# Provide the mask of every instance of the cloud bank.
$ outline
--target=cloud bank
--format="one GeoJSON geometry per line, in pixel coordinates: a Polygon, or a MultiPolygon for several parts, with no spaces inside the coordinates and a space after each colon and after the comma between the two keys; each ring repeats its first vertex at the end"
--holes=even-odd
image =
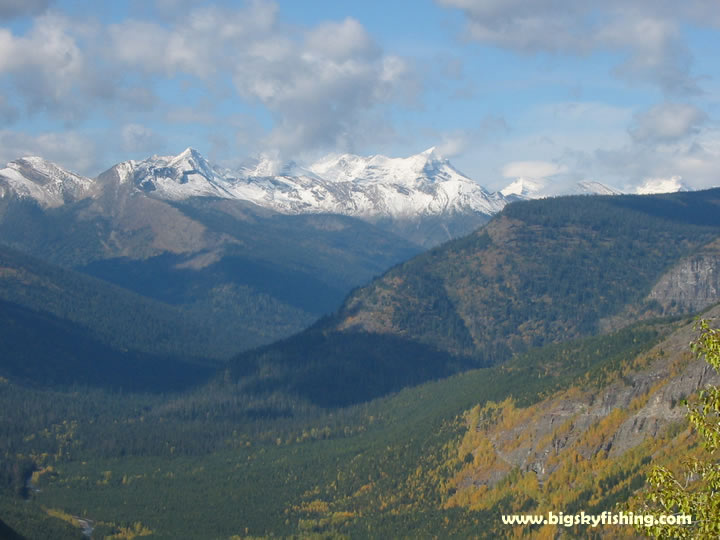
{"type": "Polygon", "coordinates": [[[439,5],[462,10],[467,20],[466,38],[499,47],[528,54],[544,52],[587,56],[597,52],[611,52],[621,57],[614,70],[615,75],[631,83],[648,83],[659,86],[667,95],[686,95],[700,92],[698,81],[691,73],[692,57],[681,32],[681,25],[687,21],[703,27],[720,28],[720,3],[697,0],[678,2],[666,0],[607,0],[601,3],[591,0],[562,1],[553,0],[436,0],[439,5]]]}
{"type": "MultiPolygon", "coordinates": [[[[178,84],[219,100],[235,101],[241,106],[259,108],[268,119],[261,134],[254,136],[255,149],[269,148],[288,156],[310,151],[347,150],[389,129],[380,109],[385,105],[407,102],[419,90],[418,81],[408,60],[384,52],[360,23],[352,17],[305,27],[281,20],[276,3],[255,1],[229,7],[212,5],[190,8],[183,18],[168,16],[164,19],[127,19],[106,26],[92,20],[71,19],[53,11],[34,18],[28,30],[20,35],[7,28],[0,28],[0,78],[14,90],[10,98],[0,99],[0,117],[10,121],[45,113],[68,128],[78,125],[92,113],[107,110],[121,118],[123,110],[140,110],[163,106],[166,117],[179,118],[189,107],[184,103],[160,103],[165,96],[158,95],[169,85],[178,84]]],[[[152,129],[134,124],[120,130],[125,146],[135,148],[158,139],[138,134],[152,129]]],[[[46,9],[47,3],[2,3],[0,13],[25,15],[46,9]]],[[[226,118],[214,117],[219,124],[226,118]]]]}

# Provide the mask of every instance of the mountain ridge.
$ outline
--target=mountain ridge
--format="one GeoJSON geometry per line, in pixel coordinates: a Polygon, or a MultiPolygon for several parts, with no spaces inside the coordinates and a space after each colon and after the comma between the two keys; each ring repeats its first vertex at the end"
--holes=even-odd
{"type": "MultiPolygon", "coordinates": [[[[492,192],[457,169],[433,147],[412,156],[395,158],[378,154],[366,157],[353,154],[330,154],[304,167],[292,161],[282,163],[267,155],[246,161],[233,169],[223,168],[212,164],[195,149],[189,147],[177,155],[164,156],[154,155],[140,161],[130,160],[118,163],[92,179],[75,174],[38,157],[22,158],[9,163],[0,173],[0,201],[10,196],[33,200],[45,208],[57,208],[66,203],[86,199],[102,199],[106,190],[128,189],[158,200],[179,202],[199,197],[246,201],[286,215],[330,213],[351,216],[368,221],[424,247],[430,247],[471,232],[505,207],[509,202],[570,194],[598,195],[618,195],[624,192],[594,180],[583,180],[560,192],[544,179],[519,177],[500,190],[492,192]]],[[[636,191],[646,194],[689,189],[677,176],[669,180],[649,179],[636,191]]]]}
{"type": "Polygon", "coordinates": [[[57,206],[64,201],[41,196],[37,189],[51,181],[60,184],[70,181],[85,185],[85,190],[77,194],[74,200],[95,195],[89,188],[99,179],[114,170],[120,183],[132,182],[137,188],[168,200],[178,200],[196,196],[210,196],[251,201],[261,206],[285,213],[333,213],[370,217],[393,216],[422,213],[437,214],[447,210],[470,210],[490,214],[500,210],[505,202],[499,193],[491,193],[456,169],[433,149],[405,158],[393,158],[377,155],[366,158],[355,155],[329,155],[306,168],[298,167],[292,161],[279,169],[270,159],[261,160],[251,167],[246,166],[231,170],[211,165],[196,149],[188,148],[176,156],[152,156],[140,161],[131,160],[118,163],[93,179],[78,175],[37,157],[21,158],[9,163],[0,173],[7,187],[15,189],[18,195],[33,198],[42,205],[57,206]],[[416,188],[415,196],[431,195],[432,185],[447,184],[453,184],[440,192],[452,205],[430,204],[427,197],[404,202],[408,189],[416,188]],[[369,184],[387,189],[394,185],[396,193],[387,192],[381,202],[371,196],[379,193],[362,192],[369,184]],[[342,196],[347,194],[365,197],[354,204],[346,202],[342,196]],[[47,182],[37,182],[38,173],[46,178],[47,182]]]}
{"type": "MultiPolygon", "coordinates": [[[[0,200],[0,236],[4,244],[55,265],[89,274],[145,296],[189,310],[216,323],[223,336],[234,342],[234,349],[223,348],[228,355],[292,334],[338,306],[349,289],[365,282],[388,267],[421,251],[419,246],[367,222],[348,216],[318,214],[284,215],[247,201],[209,196],[196,196],[180,200],[164,200],[135,187],[131,167],[121,166],[100,175],[78,200],[57,196],[44,206],[34,199],[7,192],[0,200]]],[[[182,167],[202,168],[197,155],[188,152],[176,162],[186,162],[182,167]]],[[[45,176],[26,180],[34,188],[43,188],[36,181],[51,183],[45,176]]]]}
{"type": "MultiPolygon", "coordinates": [[[[717,299],[720,190],[649,196],[579,196],[519,202],[507,206],[486,228],[396,265],[367,286],[356,288],[341,308],[298,335],[246,352],[220,367],[206,383],[173,395],[111,394],[92,387],[78,393],[23,386],[39,372],[20,369],[0,381],[0,398],[5,409],[27,411],[24,417],[5,415],[0,423],[2,450],[14,460],[0,464],[0,470],[30,472],[6,476],[6,486],[23,487],[35,462],[37,489],[24,504],[41,514],[46,507],[103,521],[106,534],[115,533],[109,524],[140,523],[167,538],[244,535],[407,536],[470,537],[482,531],[501,538],[508,530],[498,515],[530,511],[603,512],[641,488],[655,448],[663,452],[657,463],[687,449],[688,434],[679,423],[683,413],[677,401],[710,380],[700,363],[688,364],[689,319],[651,320],[628,326],[630,320],[695,311],[717,299]],[[620,314],[622,330],[604,335],[603,319],[620,314]]],[[[237,200],[202,198],[170,203],[128,192],[117,202],[132,205],[134,197],[177,211],[214,234],[232,236],[250,252],[286,258],[302,239],[307,219],[327,234],[343,227],[356,232],[327,241],[332,247],[354,242],[374,228],[345,216],[285,216],[237,200]],[[272,253],[271,237],[257,238],[268,219],[284,221],[282,254],[272,253]]],[[[216,252],[165,253],[162,260],[150,258],[145,275],[154,276],[153,264],[167,262],[162,268],[242,271],[250,261],[240,251],[216,252]]],[[[2,303],[5,335],[38,315],[2,303]]],[[[322,257],[322,251],[294,261],[293,272],[322,257]]],[[[89,213],[93,203],[81,201],[67,205],[89,213]]],[[[64,329],[62,322],[43,316],[47,328],[64,329]]],[[[137,260],[113,268],[126,277],[137,260]]],[[[254,277],[267,277],[263,266],[254,277]]]]}
{"type": "Polygon", "coordinates": [[[229,367],[239,381],[262,380],[262,388],[282,388],[294,377],[305,377],[306,385],[293,390],[311,401],[326,403],[329,393],[318,392],[319,382],[333,379],[330,374],[345,370],[352,372],[368,358],[367,349],[372,349],[373,377],[394,381],[388,387],[369,377],[358,379],[354,391],[338,398],[358,400],[362,384],[373,397],[418,381],[392,375],[399,347],[415,347],[429,379],[464,369],[498,364],[530,348],[598,334],[629,325],[634,320],[687,313],[716,301],[717,275],[705,269],[715,258],[720,221],[716,211],[720,189],[667,195],[600,197],[576,196],[514,203],[508,206],[485,227],[468,236],[441,245],[395,266],[366,286],[353,289],[337,312],[287,341],[236,357],[229,367]],[[690,273],[703,285],[677,291],[677,277],[690,273]],[[342,356],[327,352],[343,350],[342,356]]]}

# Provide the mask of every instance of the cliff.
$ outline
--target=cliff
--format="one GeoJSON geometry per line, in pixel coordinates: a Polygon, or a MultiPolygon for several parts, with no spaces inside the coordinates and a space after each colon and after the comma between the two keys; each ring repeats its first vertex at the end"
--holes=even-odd
{"type": "MultiPolygon", "coordinates": [[[[587,512],[612,510],[616,503],[623,503],[642,486],[651,463],[677,465],[679,456],[699,451],[686,422],[686,408],[681,402],[708,385],[720,385],[720,375],[706,363],[693,357],[687,346],[696,334],[690,321],[646,353],[590,373],[568,389],[554,393],[532,406],[520,407],[512,398],[475,407],[466,413],[467,431],[458,449],[458,458],[465,463],[453,481],[455,492],[446,503],[448,507],[460,506],[478,510],[497,509],[498,505],[509,511],[535,512],[560,511],[567,513],[583,510],[587,512]]],[[[720,315],[720,305],[703,316],[716,319],[720,315]]]]}

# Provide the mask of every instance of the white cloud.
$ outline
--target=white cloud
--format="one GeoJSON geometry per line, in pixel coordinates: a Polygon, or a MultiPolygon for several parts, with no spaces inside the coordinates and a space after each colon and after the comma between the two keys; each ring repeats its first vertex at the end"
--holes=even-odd
{"type": "Polygon", "coordinates": [[[100,103],[117,102],[139,109],[147,108],[155,102],[155,97],[150,90],[136,83],[128,84],[122,80],[122,74],[100,56],[98,41],[103,39],[102,29],[95,23],[88,23],[51,12],[34,19],[25,33],[17,34],[6,28],[0,28],[0,82],[7,83],[6,87],[13,90],[13,102],[29,116],[46,114],[59,119],[67,126],[74,126],[92,113],[93,107],[100,103]]]}
{"type": "Polygon", "coordinates": [[[679,177],[691,189],[702,189],[720,185],[720,128],[700,109],[693,105],[664,102],[634,113],[631,108],[592,102],[567,102],[537,105],[525,111],[513,124],[506,136],[484,141],[476,137],[470,138],[468,146],[473,148],[472,157],[464,156],[456,161],[463,170],[491,189],[500,189],[507,185],[507,178],[546,179],[553,173],[550,184],[554,191],[567,191],[578,181],[590,178],[632,193],[648,179],[679,177]],[[518,156],[525,158],[522,162],[515,161],[518,156]]]}
{"type": "Polygon", "coordinates": [[[161,138],[154,133],[153,130],[140,124],[131,123],[123,126],[121,130],[121,138],[124,151],[131,152],[155,153],[162,144],[161,138]]]}
{"type": "Polygon", "coordinates": [[[86,135],[73,131],[43,133],[35,135],[7,130],[0,130],[0,163],[5,163],[24,156],[40,156],[62,166],[70,171],[82,174],[95,174],[99,169],[107,165],[98,162],[98,148],[94,139],[86,135]]]}
{"type": "Polygon", "coordinates": [[[450,158],[463,153],[468,147],[469,142],[466,134],[459,131],[458,133],[444,134],[440,143],[436,148],[439,154],[447,158],[450,158]]]}
{"type": "Polygon", "coordinates": [[[0,0],[0,19],[9,19],[23,16],[34,15],[44,12],[53,2],[52,0],[0,0]]]}
{"type": "Polygon", "coordinates": [[[69,32],[70,21],[58,15],[46,15],[38,18],[26,36],[18,37],[8,30],[0,27],[0,74],[10,74],[32,107],[52,107],[62,102],[71,92],[77,80],[84,78],[86,67],[85,57],[74,37],[69,32]]]}
{"type": "Polygon", "coordinates": [[[671,193],[679,191],[683,191],[687,189],[680,176],[676,175],[668,178],[646,178],[642,184],[635,189],[635,193],[640,194],[671,193]]]}
{"type": "Polygon", "coordinates": [[[673,103],[662,103],[636,115],[629,131],[634,140],[641,141],[648,141],[659,142],[676,140],[699,131],[700,126],[705,122],[707,116],[703,111],[692,105],[673,103]]]}
{"type": "Polygon", "coordinates": [[[517,161],[506,164],[503,168],[502,173],[505,178],[520,178],[539,179],[549,177],[567,171],[567,167],[554,163],[543,161],[517,161]]]}
{"type": "Polygon", "coordinates": [[[305,37],[304,54],[342,62],[349,58],[364,59],[375,59],[382,53],[377,45],[357,20],[348,17],[341,22],[325,22],[310,30],[305,37]]]}
{"type": "MultiPolygon", "coordinates": [[[[322,150],[348,150],[391,129],[381,107],[391,102],[410,103],[419,87],[411,66],[402,58],[386,54],[356,19],[348,18],[303,28],[280,20],[276,3],[265,1],[248,1],[238,7],[234,4],[193,6],[183,1],[182,16],[172,6],[178,2],[161,0],[157,6],[166,20],[130,19],[107,26],[80,18],[70,19],[53,11],[35,18],[27,29],[19,32],[0,27],[0,81],[13,90],[0,101],[0,118],[11,122],[22,111],[29,116],[46,115],[63,123],[65,127],[73,127],[99,111],[129,124],[143,124],[144,120],[125,114],[134,111],[150,111],[163,104],[154,91],[167,85],[191,87],[208,93],[208,102],[236,98],[260,112],[266,133],[252,137],[256,150],[271,147],[286,155],[322,150]]],[[[180,119],[185,104],[159,111],[159,117],[180,119]]],[[[128,147],[137,147],[125,137],[128,147]]]]}
{"type": "Polygon", "coordinates": [[[489,144],[495,143],[509,132],[509,126],[503,116],[489,114],[484,116],[473,129],[462,129],[450,131],[439,132],[435,130],[428,130],[426,137],[431,140],[439,141],[436,146],[439,153],[447,158],[463,155],[470,147],[475,151],[489,144]]]}
{"type": "Polygon", "coordinates": [[[706,128],[695,137],[670,141],[639,141],[633,140],[622,146],[600,149],[587,156],[586,166],[593,171],[594,176],[619,186],[624,186],[625,191],[633,191],[648,179],[666,179],[676,177],[681,178],[685,184],[693,189],[701,189],[714,187],[720,184],[717,173],[720,168],[720,132],[706,128]]]}
{"type": "Polygon", "coordinates": [[[619,52],[625,57],[615,70],[615,74],[630,82],[649,82],[657,85],[668,94],[698,93],[698,83],[690,72],[692,57],[679,29],[683,22],[690,21],[699,26],[720,25],[720,3],[701,0],[689,0],[679,3],[668,0],[607,0],[602,3],[589,0],[566,1],[550,0],[436,0],[440,5],[461,9],[467,18],[467,38],[524,53],[546,52],[579,55],[585,55],[598,51],[619,52]]]}
{"type": "Polygon", "coordinates": [[[249,52],[261,42],[271,46],[275,38],[282,34],[270,35],[277,23],[277,6],[269,2],[253,2],[240,9],[225,9],[214,6],[202,7],[183,12],[184,16],[161,23],[142,20],[128,20],[108,26],[109,41],[107,51],[109,57],[129,69],[138,69],[153,75],[189,75],[205,79],[221,74],[253,53],[249,52]]]}
{"type": "Polygon", "coordinates": [[[278,21],[276,4],[266,2],[253,2],[240,9],[201,8],[194,10],[185,18],[171,21],[164,25],[145,21],[126,21],[109,27],[109,56],[126,69],[140,71],[151,77],[194,76],[209,88],[217,87],[229,75],[237,93],[244,100],[263,105],[271,114],[275,125],[261,143],[289,154],[320,148],[333,149],[349,147],[376,132],[383,131],[385,119],[376,113],[377,106],[393,101],[400,95],[410,95],[416,88],[411,69],[406,61],[396,56],[385,55],[360,23],[352,18],[322,23],[310,28],[292,27],[278,21]]]}

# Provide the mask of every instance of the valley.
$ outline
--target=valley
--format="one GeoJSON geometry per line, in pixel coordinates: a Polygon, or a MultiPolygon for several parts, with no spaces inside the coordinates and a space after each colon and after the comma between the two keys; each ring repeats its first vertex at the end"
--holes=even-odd
{"type": "Polygon", "coordinates": [[[458,539],[573,540],[660,539],[715,540],[720,537],[720,119],[717,53],[720,49],[720,2],[710,0],[611,2],[459,0],[333,2],[280,0],[79,2],[72,0],[0,0],[0,540],[313,540],[458,539]]]}
{"type": "MultiPolygon", "coordinates": [[[[23,412],[1,414],[0,514],[9,529],[27,537],[79,538],[78,520],[94,521],[93,537],[216,538],[407,535],[455,537],[505,533],[497,514],[563,508],[605,509],[633,503],[651,465],[694,445],[679,401],[718,379],[690,357],[686,344],[693,339],[691,314],[710,309],[703,317],[716,318],[715,248],[720,231],[717,190],[662,195],[569,197],[512,203],[474,233],[434,248],[392,266],[386,234],[350,217],[318,215],[285,217],[215,198],[173,202],[169,211],[247,247],[242,251],[220,242],[216,251],[157,251],[147,256],[105,257],[99,247],[75,267],[24,230],[8,228],[13,246],[0,249],[3,360],[0,370],[0,410],[23,412]],[[298,308],[328,313],[294,335],[242,352],[232,340],[224,341],[219,319],[243,326],[231,313],[239,308],[255,324],[277,327],[281,319],[248,312],[237,292],[244,285],[298,308]],[[358,283],[364,265],[391,266],[366,285],[345,293],[338,285],[336,305],[324,283],[358,283]],[[26,490],[29,475],[38,490],[26,490]]],[[[59,239],[72,245],[72,234],[59,239]]]]}

